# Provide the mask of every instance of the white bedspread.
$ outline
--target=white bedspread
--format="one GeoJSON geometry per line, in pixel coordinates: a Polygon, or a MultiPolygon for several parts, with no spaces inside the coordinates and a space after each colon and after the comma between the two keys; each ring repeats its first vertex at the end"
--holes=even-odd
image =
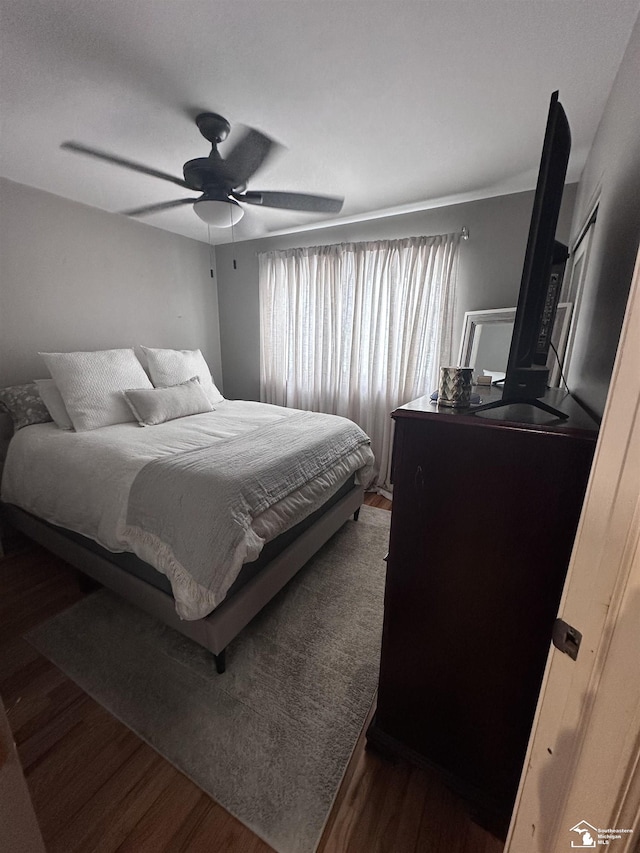
{"type": "MultiPolygon", "coordinates": [[[[132,550],[124,534],[130,490],[137,475],[147,463],[185,451],[196,450],[295,416],[296,410],[245,401],[224,401],[211,413],[193,416],[146,428],[130,423],[111,426],[93,431],[77,433],[60,430],[52,424],[39,424],[20,430],[11,441],[3,475],[1,500],[14,504],[43,519],[87,536],[113,552],[132,550]]],[[[295,524],[317,508],[355,472],[357,480],[365,485],[371,474],[372,452],[366,444],[338,462],[334,467],[252,519],[250,536],[265,543],[295,524]]],[[[197,619],[216,606],[218,598],[202,586],[194,597],[194,588],[181,590],[171,578],[178,611],[183,618],[197,619]]],[[[146,551],[143,558],[155,565],[146,551]]]]}

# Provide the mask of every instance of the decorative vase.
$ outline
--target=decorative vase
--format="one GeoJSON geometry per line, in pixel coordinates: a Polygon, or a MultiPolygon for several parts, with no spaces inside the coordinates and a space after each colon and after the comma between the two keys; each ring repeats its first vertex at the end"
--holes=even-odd
{"type": "Polygon", "coordinates": [[[438,405],[453,407],[469,407],[471,395],[473,369],[468,367],[442,367],[438,396],[438,405]]]}

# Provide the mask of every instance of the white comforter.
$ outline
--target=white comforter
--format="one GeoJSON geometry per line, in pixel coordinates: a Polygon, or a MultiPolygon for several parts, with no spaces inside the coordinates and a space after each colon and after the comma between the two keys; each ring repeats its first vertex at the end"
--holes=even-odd
{"type": "MultiPolygon", "coordinates": [[[[145,428],[129,423],[78,433],[60,430],[52,424],[39,424],[20,430],[11,441],[2,480],[2,500],[14,504],[39,517],[89,537],[113,552],[132,550],[125,534],[129,494],[136,476],[148,462],[189,450],[195,450],[294,416],[297,411],[264,404],[244,401],[225,401],[217,405],[216,411],[145,428]]],[[[265,543],[295,524],[318,507],[356,471],[357,482],[368,483],[373,458],[369,446],[363,446],[315,479],[254,518],[251,524],[250,537],[265,543]]],[[[182,589],[171,579],[178,612],[183,618],[195,619],[212,610],[217,604],[216,596],[201,588],[194,594],[193,587],[182,589]]]]}

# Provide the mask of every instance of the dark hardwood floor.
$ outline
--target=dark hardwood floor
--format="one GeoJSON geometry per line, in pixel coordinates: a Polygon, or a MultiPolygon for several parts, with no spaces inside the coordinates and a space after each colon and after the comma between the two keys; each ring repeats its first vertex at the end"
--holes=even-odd
{"type": "MultiPolygon", "coordinates": [[[[20,540],[12,552],[0,560],[0,689],[48,853],[109,853],[115,851],[137,853],[220,853],[266,853],[270,848],[85,693],[22,638],[26,631],[83,597],[76,571],[38,547],[20,540]]],[[[391,763],[367,750],[361,734],[321,840],[318,853],[501,853],[504,844],[472,822],[460,801],[433,775],[400,763],[391,763]]],[[[378,495],[368,495],[366,503],[389,510],[390,503],[378,495]]]]}

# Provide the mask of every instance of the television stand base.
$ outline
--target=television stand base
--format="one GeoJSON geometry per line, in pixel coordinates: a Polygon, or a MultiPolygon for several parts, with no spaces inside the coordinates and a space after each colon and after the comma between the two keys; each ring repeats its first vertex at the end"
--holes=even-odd
{"type": "Polygon", "coordinates": [[[539,399],[535,398],[525,399],[503,398],[502,399],[483,404],[472,408],[470,412],[472,414],[483,411],[504,407],[510,405],[528,405],[533,406],[562,420],[568,419],[569,415],[562,412],[539,399]]]}

